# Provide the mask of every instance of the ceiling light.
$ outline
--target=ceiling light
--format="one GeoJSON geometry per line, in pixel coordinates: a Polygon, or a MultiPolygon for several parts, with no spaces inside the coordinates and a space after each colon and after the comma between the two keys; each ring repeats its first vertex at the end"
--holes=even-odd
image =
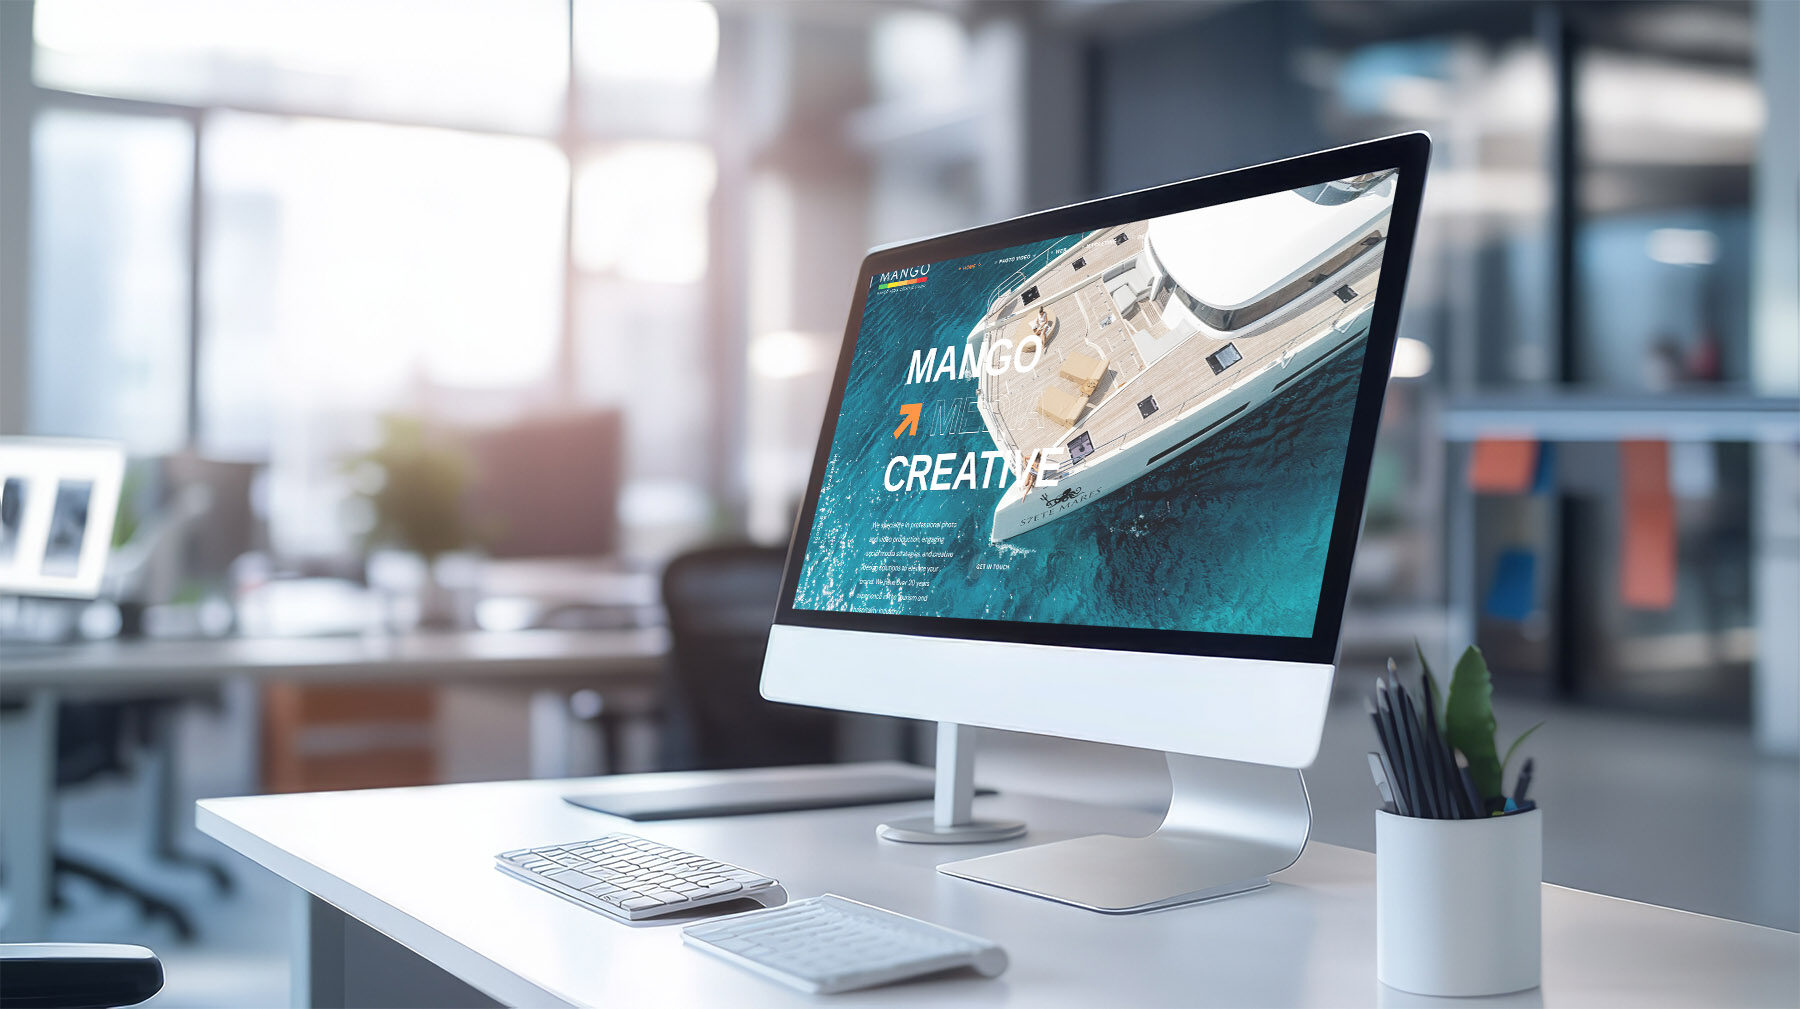
{"type": "Polygon", "coordinates": [[[1718,238],[1713,232],[1699,229],[1662,228],[1651,231],[1646,240],[1646,254],[1654,261],[1670,265],[1683,266],[1706,266],[1716,262],[1718,254],[1718,238]]]}
{"type": "Polygon", "coordinates": [[[1397,340],[1391,371],[1391,377],[1397,379],[1414,379],[1423,377],[1430,371],[1433,361],[1432,351],[1428,345],[1417,339],[1402,337],[1397,340]]]}

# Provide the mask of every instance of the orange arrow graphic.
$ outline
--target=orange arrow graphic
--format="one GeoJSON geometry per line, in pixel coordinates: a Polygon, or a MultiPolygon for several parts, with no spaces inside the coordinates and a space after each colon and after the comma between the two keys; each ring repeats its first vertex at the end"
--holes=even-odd
{"type": "Polygon", "coordinates": [[[901,422],[894,432],[894,437],[899,438],[903,432],[916,436],[923,403],[914,403],[912,404],[905,404],[900,407],[901,422]]]}

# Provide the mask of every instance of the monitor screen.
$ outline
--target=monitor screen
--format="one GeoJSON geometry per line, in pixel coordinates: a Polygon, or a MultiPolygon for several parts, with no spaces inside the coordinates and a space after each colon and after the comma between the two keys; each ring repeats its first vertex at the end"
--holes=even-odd
{"type": "Polygon", "coordinates": [[[1302,638],[1314,636],[1378,285],[1399,179],[1383,170],[953,258],[907,264],[869,274],[836,405],[812,513],[801,521],[791,611],[1302,638]]]}

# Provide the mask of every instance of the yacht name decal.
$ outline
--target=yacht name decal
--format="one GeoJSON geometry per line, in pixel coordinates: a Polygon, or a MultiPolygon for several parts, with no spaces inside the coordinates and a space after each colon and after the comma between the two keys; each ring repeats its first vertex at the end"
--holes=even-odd
{"type": "Polygon", "coordinates": [[[1034,526],[1060,514],[1079,507],[1100,496],[1100,492],[1087,490],[1082,487],[1071,487],[1052,497],[1048,492],[1038,495],[1045,505],[1044,510],[1018,517],[1017,524],[1020,528],[1034,526]]]}

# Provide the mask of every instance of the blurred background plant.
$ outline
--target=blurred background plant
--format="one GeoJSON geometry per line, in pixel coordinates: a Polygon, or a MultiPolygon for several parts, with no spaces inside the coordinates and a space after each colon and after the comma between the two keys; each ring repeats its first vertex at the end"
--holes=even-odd
{"type": "Polygon", "coordinates": [[[382,417],[380,441],[372,448],[349,456],[344,464],[354,486],[353,507],[368,509],[359,523],[367,528],[361,540],[365,554],[388,546],[419,554],[430,567],[444,554],[477,546],[479,538],[467,514],[465,500],[472,467],[465,451],[442,436],[433,434],[421,418],[396,413],[382,417]]]}

